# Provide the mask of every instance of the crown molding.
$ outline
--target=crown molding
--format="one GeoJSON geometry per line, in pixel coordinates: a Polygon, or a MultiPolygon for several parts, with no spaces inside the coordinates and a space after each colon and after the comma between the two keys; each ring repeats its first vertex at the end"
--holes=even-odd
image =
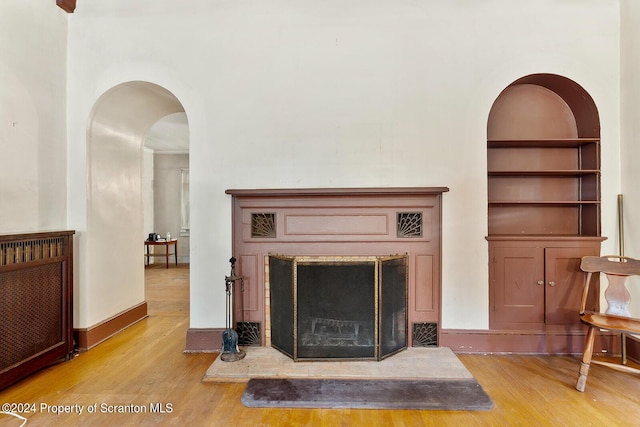
{"type": "Polygon", "coordinates": [[[64,10],[69,13],[73,13],[76,7],[76,0],[56,0],[56,4],[61,8],[64,10]]]}

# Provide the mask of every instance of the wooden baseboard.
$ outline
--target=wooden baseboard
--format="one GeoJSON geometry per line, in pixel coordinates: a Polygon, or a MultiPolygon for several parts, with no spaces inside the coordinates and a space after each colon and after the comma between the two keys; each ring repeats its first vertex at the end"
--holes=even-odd
{"type": "Polygon", "coordinates": [[[147,303],[143,302],[126,310],[91,327],[74,329],[74,337],[78,350],[83,351],[88,350],[128,327],[147,317],[147,303]]]}
{"type": "Polygon", "coordinates": [[[223,328],[190,328],[187,332],[185,353],[214,352],[220,352],[222,349],[222,334],[225,329],[223,328]]]}
{"type": "MultiPolygon", "coordinates": [[[[489,330],[455,330],[451,329],[441,331],[441,346],[450,347],[455,353],[526,354],[582,354],[585,337],[584,332],[557,332],[506,330],[495,331],[489,330]]],[[[222,351],[222,333],[225,328],[190,328],[187,332],[185,353],[218,352],[222,351]]],[[[620,355],[620,335],[611,333],[600,333],[596,339],[595,348],[595,353],[620,355]]],[[[628,335],[627,340],[627,355],[631,360],[640,361],[640,340],[628,335]]]]}
{"type": "MultiPolygon", "coordinates": [[[[455,330],[451,329],[441,331],[441,346],[450,347],[455,353],[524,354],[552,354],[561,355],[582,353],[585,339],[585,333],[578,331],[556,331],[552,332],[538,331],[504,330],[455,330]]],[[[190,328],[187,332],[185,353],[218,352],[222,351],[222,333],[225,328],[190,328]]],[[[620,355],[620,334],[602,333],[597,336],[594,348],[595,353],[620,355]]],[[[627,336],[627,354],[630,360],[640,361],[640,340],[627,336]]]]}
{"type": "MultiPolygon", "coordinates": [[[[457,353],[524,354],[553,354],[557,355],[576,354],[582,354],[585,341],[585,332],[577,331],[539,331],[517,330],[457,330],[451,329],[442,331],[440,345],[448,347],[457,353]]],[[[620,354],[620,335],[606,332],[598,335],[594,347],[594,353],[611,354],[620,354]]]]}

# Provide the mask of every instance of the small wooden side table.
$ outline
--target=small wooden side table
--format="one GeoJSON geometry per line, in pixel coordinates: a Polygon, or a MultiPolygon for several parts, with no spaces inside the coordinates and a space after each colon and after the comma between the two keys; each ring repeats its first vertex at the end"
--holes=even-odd
{"type": "Polygon", "coordinates": [[[177,267],[177,245],[178,239],[172,239],[168,241],[164,240],[158,241],[151,241],[147,240],[145,241],[146,255],[145,254],[146,260],[145,266],[149,266],[149,257],[158,256],[164,256],[166,260],[166,268],[170,267],[169,266],[169,259],[170,255],[173,255],[175,259],[175,264],[177,267]],[[165,246],[165,253],[160,253],[156,254],[154,253],[150,253],[150,246],[165,246]],[[169,252],[169,248],[173,245],[173,252],[169,252]]]}

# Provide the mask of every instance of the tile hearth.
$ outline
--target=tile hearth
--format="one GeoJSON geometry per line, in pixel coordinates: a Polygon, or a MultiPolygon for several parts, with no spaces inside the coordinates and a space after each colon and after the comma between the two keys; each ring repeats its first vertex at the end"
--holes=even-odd
{"type": "Polygon", "coordinates": [[[420,347],[412,347],[382,361],[308,361],[296,362],[271,347],[245,347],[246,358],[235,362],[224,362],[218,357],[205,373],[202,382],[245,382],[252,378],[308,378],[391,379],[433,379],[438,378],[457,379],[467,379],[474,378],[453,352],[447,347],[428,348],[420,347]]]}

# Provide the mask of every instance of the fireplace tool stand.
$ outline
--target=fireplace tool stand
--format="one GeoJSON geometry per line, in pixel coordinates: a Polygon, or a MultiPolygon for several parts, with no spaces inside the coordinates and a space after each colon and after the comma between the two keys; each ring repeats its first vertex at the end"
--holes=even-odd
{"type": "Polygon", "coordinates": [[[232,362],[240,360],[244,358],[246,354],[243,350],[238,350],[238,333],[231,327],[232,323],[232,297],[233,287],[236,281],[243,283],[243,277],[235,275],[235,264],[236,260],[233,256],[229,261],[231,264],[231,272],[229,276],[225,276],[226,300],[226,319],[225,330],[222,335],[223,343],[223,351],[220,357],[221,360],[227,362],[232,362]]]}

